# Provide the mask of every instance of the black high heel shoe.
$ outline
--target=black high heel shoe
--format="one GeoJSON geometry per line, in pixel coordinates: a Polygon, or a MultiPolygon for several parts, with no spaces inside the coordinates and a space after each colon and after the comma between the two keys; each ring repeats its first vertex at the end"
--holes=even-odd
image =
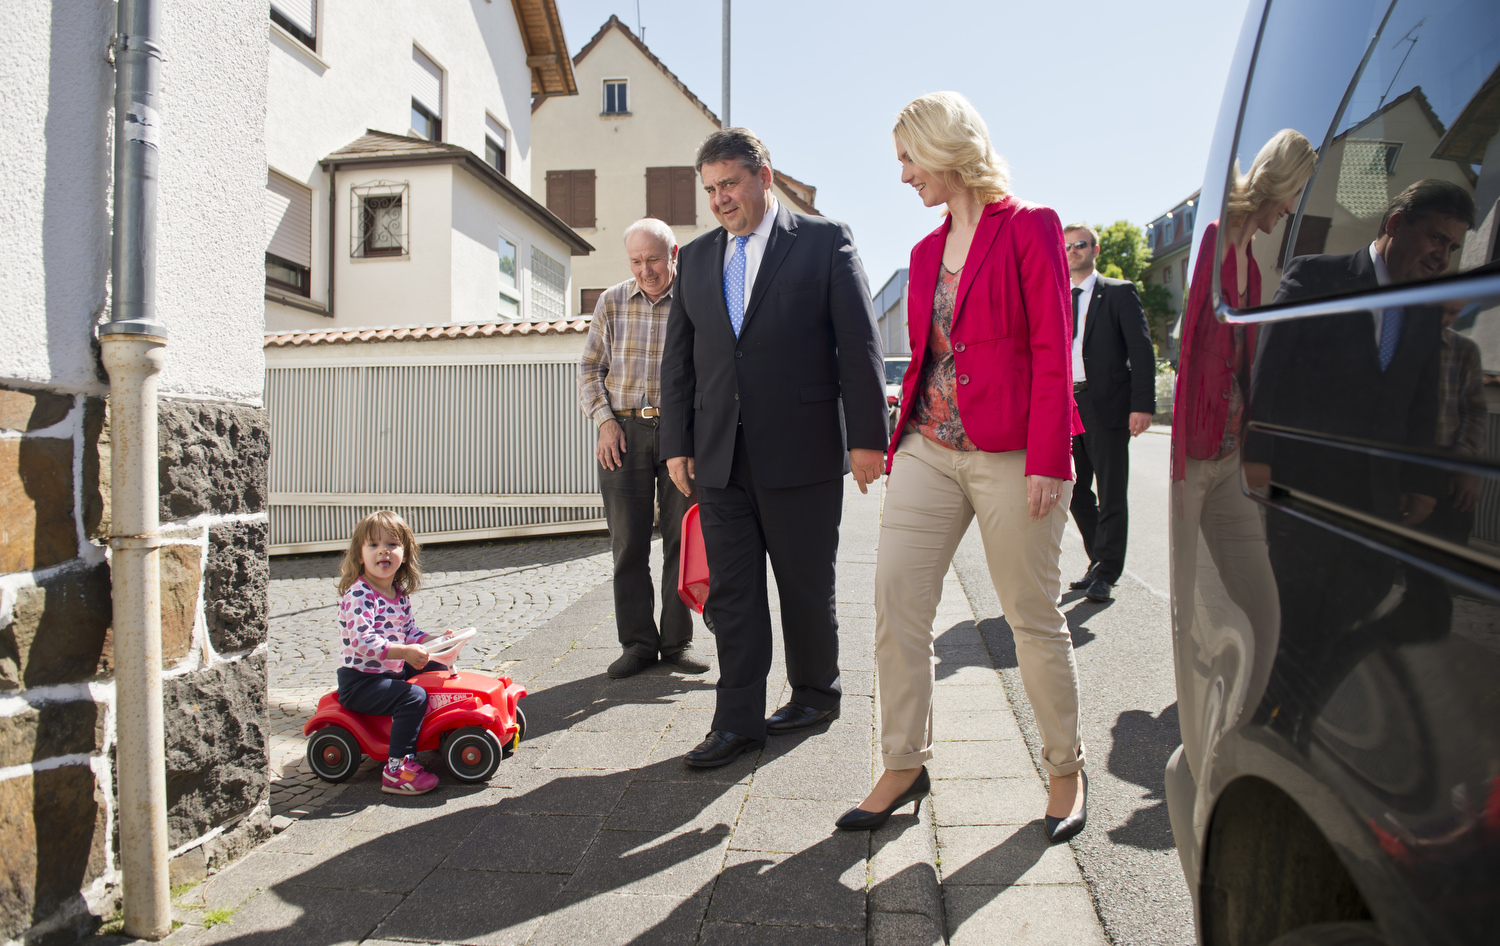
{"type": "Polygon", "coordinates": [[[869,811],[856,807],[851,809],[836,821],[836,828],[847,830],[874,830],[883,826],[896,811],[908,803],[913,803],[913,816],[917,815],[923,798],[930,794],[931,788],[930,779],[924,765],[910,788],[900,796],[885,810],[876,812],[869,811]]]}
{"type": "Polygon", "coordinates": [[[1087,819],[1087,806],[1088,784],[1086,773],[1080,770],[1080,788],[1083,800],[1078,811],[1066,818],[1058,818],[1048,815],[1044,815],[1045,829],[1050,843],[1055,844],[1065,842],[1078,834],[1085,827],[1087,819]]]}

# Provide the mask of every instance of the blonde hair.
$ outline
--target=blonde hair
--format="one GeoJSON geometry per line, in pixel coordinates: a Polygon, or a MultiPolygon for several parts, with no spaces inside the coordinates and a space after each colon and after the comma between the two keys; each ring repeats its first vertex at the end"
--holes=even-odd
{"type": "Polygon", "coordinates": [[[418,590],[421,583],[420,548],[413,532],[399,515],[390,510],[380,510],[366,515],[355,528],[351,536],[350,544],[341,563],[341,573],[337,591],[341,597],[364,573],[362,550],[367,541],[378,531],[394,537],[403,547],[403,561],[393,578],[393,584],[400,593],[411,594],[418,590]]]}
{"type": "Polygon", "coordinates": [[[1316,152],[1306,137],[1292,129],[1283,129],[1271,138],[1258,152],[1247,174],[1240,175],[1237,160],[1234,166],[1234,179],[1226,203],[1226,216],[1231,225],[1238,224],[1267,204],[1287,201],[1303,188],[1312,175],[1316,161],[1316,152]]]}
{"type": "Polygon", "coordinates": [[[911,160],[921,168],[944,175],[950,185],[957,184],[972,192],[982,205],[993,203],[1010,194],[1008,166],[994,149],[985,122],[969,101],[957,92],[943,91],[920,96],[900,111],[893,131],[911,160]]]}

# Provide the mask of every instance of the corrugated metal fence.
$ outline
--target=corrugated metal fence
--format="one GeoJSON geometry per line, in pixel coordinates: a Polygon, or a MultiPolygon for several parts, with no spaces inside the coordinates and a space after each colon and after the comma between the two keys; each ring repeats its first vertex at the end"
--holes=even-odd
{"type": "Polygon", "coordinates": [[[576,363],[486,364],[277,365],[267,369],[266,400],[271,423],[270,510],[272,554],[343,549],[357,520],[371,510],[390,507],[401,514],[425,542],[603,529],[594,455],[594,429],[578,408],[576,363]]]}

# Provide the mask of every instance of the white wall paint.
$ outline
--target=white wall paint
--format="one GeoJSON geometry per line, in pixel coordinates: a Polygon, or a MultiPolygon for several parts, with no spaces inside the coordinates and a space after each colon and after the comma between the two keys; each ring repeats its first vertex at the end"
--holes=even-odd
{"type": "MultiPolygon", "coordinates": [[[[377,5],[351,0],[323,0],[315,54],[270,26],[265,160],[273,168],[313,189],[312,302],[327,300],[328,222],[328,176],[318,161],[371,130],[410,135],[411,51],[415,44],[444,71],[442,139],[483,157],[486,113],[507,127],[507,176],[525,191],[530,191],[530,72],[512,4],[482,0],[388,0],[377,5]]],[[[268,301],[263,305],[266,330],[282,330],[487,320],[495,318],[494,296],[481,285],[496,266],[494,240],[463,240],[458,232],[434,233],[433,226],[475,225],[471,219],[453,220],[459,191],[414,190],[432,169],[387,168],[339,170],[339,198],[333,211],[334,319],[268,301]],[[351,261],[348,246],[348,185],[381,178],[412,181],[413,254],[410,260],[351,261]],[[488,258],[475,251],[487,245],[488,258]]],[[[515,220],[515,231],[529,239],[540,227],[465,171],[444,169],[444,180],[455,187],[485,191],[481,207],[515,220]]],[[[495,233],[495,219],[485,226],[495,233]]]]}

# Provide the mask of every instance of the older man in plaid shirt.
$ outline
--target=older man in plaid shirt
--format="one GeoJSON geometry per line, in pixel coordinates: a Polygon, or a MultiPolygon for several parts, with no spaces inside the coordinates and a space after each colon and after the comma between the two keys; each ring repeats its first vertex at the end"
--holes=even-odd
{"type": "Polygon", "coordinates": [[[605,291],[598,300],[581,361],[579,380],[580,408],[598,427],[597,457],[601,492],[612,543],[617,632],[624,653],[607,668],[610,678],[630,677],[660,660],[685,673],[704,673],[710,666],[692,651],[693,620],[676,592],[682,518],[692,501],[675,487],[658,453],[660,365],[676,270],[677,244],[668,224],[647,217],[626,227],[624,239],[633,277],[605,291]],[[659,520],[663,543],[662,604],[660,626],[655,619],[654,594],[648,567],[654,518],[659,520]]]}

